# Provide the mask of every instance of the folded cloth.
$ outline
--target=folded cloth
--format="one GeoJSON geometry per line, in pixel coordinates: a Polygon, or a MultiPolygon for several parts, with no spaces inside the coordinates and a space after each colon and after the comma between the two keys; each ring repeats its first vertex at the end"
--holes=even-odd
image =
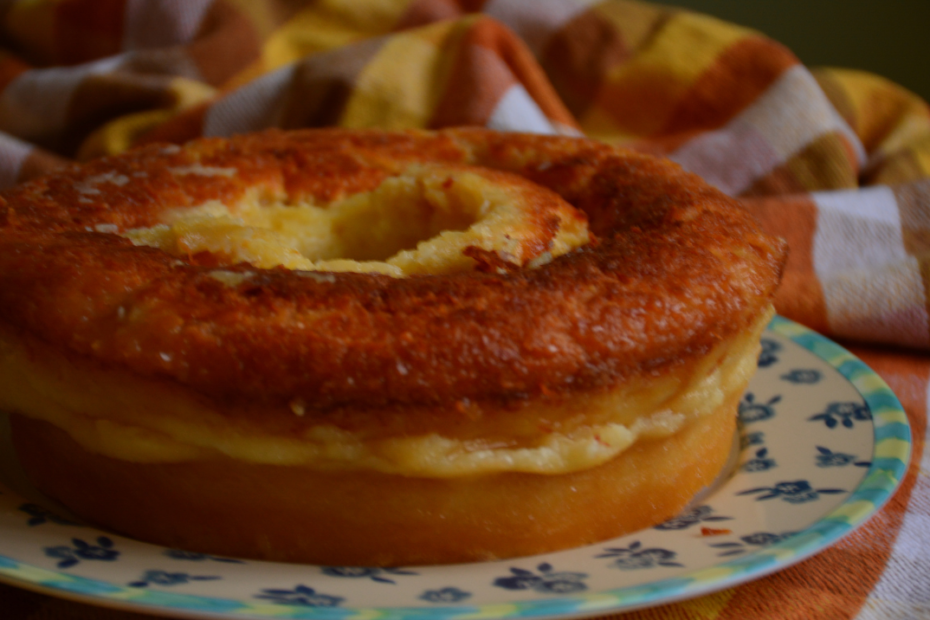
{"type": "MultiPolygon", "coordinates": [[[[120,151],[142,143],[231,134],[262,129],[328,126],[395,128],[476,125],[505,130],[587,136],[668,157],[740,200],[772,232],[789,239],[792,251],[777,304],[779,312],[846,344],[889,383],[905,406],[914,434],[913,460],[906,479],[887,507],[861,529],[816,557],[767,578],[694,600],[634,613],[624,617],[657,619],[798,618],[930,618],[930,460],[924,454],[930,350],[930,108],[922,99],[879,77],[851,70],[807,68],[787,49],[759,33],[695,13],[628,0],[260,0],[10,0],[0,10],[4,49],[0,62],[0,188],[70,163],[120,151]]],[[[20,602],[26,618],[77,618],[87,611],[63,601],[20,602]]]]}

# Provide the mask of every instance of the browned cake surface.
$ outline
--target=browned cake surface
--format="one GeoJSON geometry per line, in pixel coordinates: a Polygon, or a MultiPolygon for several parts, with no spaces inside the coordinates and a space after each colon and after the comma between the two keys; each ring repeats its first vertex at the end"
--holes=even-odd
{"type": "MultiPolygon", "coordinates": [[[[181,384],[216,402],[260,401],[266,413],[301,398],[308,421],[325,415],[347,429],[370,423],[343,411],[456,402],[463,406],[443,410],[478,415],[470,403],[563,399],[686,363],[750,325],[770,302],[785,257],[784,242],[763,235],[734,201],[667,162],[579,139],[501,134],[480,130],[392,134],[309,129],[292,133],[270,132],[224,140],[200,140],[182,148],[149,147],[26,184],[4,193],[0,202],[0,325],[80,358],[181,384]],[[474,252],[482,271],[401,278],[346,272],[325,278],[304,277],[290,270],[231,265],[223,269],[251,274],[233,287],[209,275],[224,261],[214,254],[178,257],[110,233],[110,224],[120,231],[156,224],[164,211],[214,201],[233,202],[258,185],[276,199],[327,201],[369,189],[415,162],[447,162],[510,171],[556,193],[587,215],[594,241],[536,268],[502,269],[493,256],[474,252]],[[177,174],[192,168],[229,171],[233,174],[177,174]]],[[[551,193],[539,188],[538,201],[551,200],[551,193]]],[[[542,252],[551,230],[538,239],[542,252]]]]}

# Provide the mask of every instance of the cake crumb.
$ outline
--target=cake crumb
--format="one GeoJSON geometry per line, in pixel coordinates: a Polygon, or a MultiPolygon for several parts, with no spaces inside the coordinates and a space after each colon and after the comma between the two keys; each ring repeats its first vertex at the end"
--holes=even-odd
{"type": "Polygon", "coordinates": [[[289,406],[292,412],[299,417],[302,417],[306,412],[306,404],[304,400],[300,398],[296,398],[290,401],[289,406]]]}

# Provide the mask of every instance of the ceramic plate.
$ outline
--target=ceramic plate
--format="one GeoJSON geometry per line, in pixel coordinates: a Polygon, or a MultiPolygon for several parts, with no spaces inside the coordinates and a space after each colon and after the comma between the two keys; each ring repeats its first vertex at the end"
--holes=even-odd
{"type": "Polygon", "coordinates": [[[7,443],[2,450],[4,486],[0,487],[0,579],[12,584],[100,605],[184,617],[347,619],[352,618],[517,618],[574,617],[612,613],[688,598],[726,588],[783,568],[821,550],[866,521],[887,500],[905,473],[911,438],[905,412],[883,381],[852,355],[830,341],[790,321],[776,317],[765,334],[758,370],[740,404],[740,442],[731,474],[689,511],[657,527],[594,545],[561,552],[488,563],[426,567],[372,568],[296,565],[244,561],[153,546],[74,523],[22,482],[7,443]]]}

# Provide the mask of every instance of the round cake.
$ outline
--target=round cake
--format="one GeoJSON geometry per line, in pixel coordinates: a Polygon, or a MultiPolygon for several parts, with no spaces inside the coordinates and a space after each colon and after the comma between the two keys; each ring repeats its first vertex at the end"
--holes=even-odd
{"type": "Polygon", "coordinates": [[[669,519],[720,474],[732,447],[738,401],[753,372],[786,254],[785,242],[763,234],[738,203],[669,162],[585,139],[500,133],[476,129],[393,132],[330,129],[264,133],[141,148],[16,186],[0,199],[0,410],[10,411],[16,452],[35,486],[92,524],[157,544],[215,554],[320,564],[387,566],[475,561],[534,554],[604,540],[669,519]]]}

